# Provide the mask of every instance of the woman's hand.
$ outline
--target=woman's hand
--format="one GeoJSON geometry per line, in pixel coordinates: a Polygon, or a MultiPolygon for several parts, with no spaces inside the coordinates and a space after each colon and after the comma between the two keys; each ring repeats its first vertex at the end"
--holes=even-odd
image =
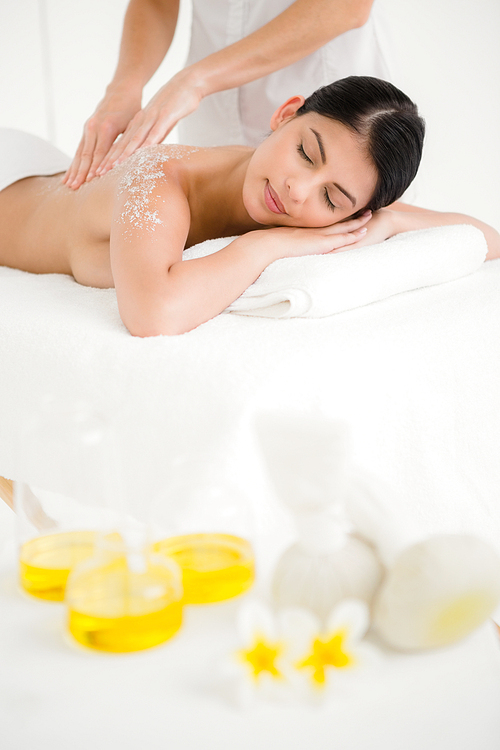
{"type": "Polygon", "coordinates": [[[97,175],[102,175],[109,171],[113,166],[122,162],[139,148],[161,143],[179,121],[194,111],[200,104],[202,97],[201,89],[190,75],[188,68],[177,73],[167,84],[162,87],[145,108],[137,112],[128,125],[123,135],[113,146],[97,171],[97,175]]]}
{"type": "Polygon", "coordinates": [[[109,92],[100,103],[94,113],[85,124],[83,135],[71,165],[63,178],[63,182],[70,188],[75,189],[79,188],[85,181],[89,181],[97,174],[97,170],[104,160],[118,135],[123,133],[134,116],[141,109],[141,94],[133,95],[129,91],[125,92],[109,92]]]}
{"type": "Polygon", "coordinates": [[[380,243],[391,237],[404,229],[397,227],[396,215],[398,212],[385,208],[375,211],[371,219],[367,225],[367,230],[363,237],[357,243],[356,247],[363,247],[380,243]]]}
{"type": "Polygon", "coordinates": [[[315,228],[281,227],[251,231],[244,237],[259,239],[257,247],[265,253],[271,255],[269,262],[282,258],[333,253],[348,250],[350,246],[359,244],[367,234],[367,225],[371,220],[372,213],[367,211],[361,217],[334,224],[327,227],[315,228]]]}

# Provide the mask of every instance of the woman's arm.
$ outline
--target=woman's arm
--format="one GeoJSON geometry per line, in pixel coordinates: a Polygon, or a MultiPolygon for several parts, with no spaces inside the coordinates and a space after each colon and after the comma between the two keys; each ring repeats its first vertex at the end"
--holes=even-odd
{"type": "Polygon", "coordinates": [[[124,131],[136,113],[140,111],[143,88],[162,62],[171,45],[177,24],[180,0],[130,0],[125,16],[118,62],[113,78],[107,87],[105,95],[93,114],[85,124],[83,135],[72,163],[63,179],[68,186],[76,189],[84,182],[93,178],[117,136],[124,131]]]}
{"type": "Polygon", "coordinates": [[[362,246],[376,244],[402,232],[433,227],[458,224],[470,224],[475,226],[483,232],[487,242],[488,249],[486,260],[500,258],[500,235],[494,228],[483,222],[470,216],[459,213],[449,212],[440,212],[396,202],[389,207],[375,212],[367,227],[368,231],[365,236],[357,245],[362,246]]]}
{"type": "Polygon", "coordinates": [[[113,147],[102,164],[99,174],[104,174],[113,164],[121,162],[141,146],[160,143],[178,122],[196,109],[203,98],[217,92],[237,87],[267,75],[294,63],[315,51],[331,40],[347,31],[364,25],[369,17],[373,0],[295,0],[288,8],[262,27],[241,40],[219,51],[180,71],[155,95],[149,104],[134,117],[123,136],[113,147]]]}
{"type": "Polygon", "coordinates": [[[359,240],[366,230],[363,225],[369,220],[368,216],[320,229],[278,228],[253,231],[241,236],[219,251],[207,257],[183,261],[182,254],[190,224],[190,211],[186,197],[180,186],[171,181],[149,200],[147,207],[151,220],[138,219],[134,204],[134,193],[122,192],[116,199],[110,242],[111,264],[120,315],[128,330],[135,336],[173,335],[187,332],[220,313],[255,281],[267,265],[278,258],[326,253],[341,249],[359,240]]]}

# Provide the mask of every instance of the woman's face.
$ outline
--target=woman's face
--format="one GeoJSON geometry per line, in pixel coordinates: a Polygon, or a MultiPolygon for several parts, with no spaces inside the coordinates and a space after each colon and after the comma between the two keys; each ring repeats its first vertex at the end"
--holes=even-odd
{"type": "Polygon", "coordinates": [[[276,111],[271,121],[272,134],[255,150],[249,163],[243,187],[243,201],[246,209],[253,220],[264,225],[308,227],[323,227],[342,221],[366,206],[373,194],[377,181],[377,174],[366,150],[355,133],[339,122],[315,113],[294,117],[295,113],[304,101],[302,97],[293,97],[276,111]]]}

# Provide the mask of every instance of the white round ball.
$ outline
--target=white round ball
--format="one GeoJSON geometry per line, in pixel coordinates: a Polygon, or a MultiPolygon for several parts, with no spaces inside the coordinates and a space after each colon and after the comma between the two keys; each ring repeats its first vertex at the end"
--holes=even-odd
{"type": "Polygon", "coordinates": [[[373,625],[383,640],[393,647],[404,650],[435,648],[455,642],[463,638],[484,622],[500,603],[500,558],[488,544],[476,537],[464,535],[440,535],[416,544],[403,551],[389,571],[374,601],[373,610],[373,625]]]}
{"type": "Polygon", "coordinates": [[[381,582],[383,574],[383,567],[373,548],[363,541],[353,536],[347,536],[345,542],[337,549],[324,554],[314,555],[299,544],[292,545],[283,555],[276,566],[273,581],[273,597],[276,605],[283,608],[292,607],[300,607],[312,610],[321,618],[326,618],[334,607],[343,600],[352,598],[364,600],[369,604],[381,582]]]}

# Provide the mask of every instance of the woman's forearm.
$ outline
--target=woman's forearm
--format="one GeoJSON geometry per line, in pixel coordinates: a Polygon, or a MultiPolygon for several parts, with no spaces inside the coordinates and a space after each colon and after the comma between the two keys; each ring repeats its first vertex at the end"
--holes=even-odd
{"type": "Polygon", "coordinates": [[[395,203],[390,208],[394,229],[393,234],[423,228],[459,224],[471,224],[481,230],[485,236],[488,248],[486,260],[500,258],[500,234],[491,226],[473,217],[461,213],[433,211],[401,203],[395,203]]]}
{"type": "Polygon", "coordinates": [[[118,240],[112,249],[111,258],[120,314],[131,334],[139,336],[172,335],[187,332],[221,313],[253,283],[270,263],[281,258],[328,253],[355,243],[363,236],[368,216],[318,229],[285,228],[285,227],[252,231],[239,237],[217,252],[201,258],[173,261],[165,267],[165,252],[163,243],[153,243],[150,253],[142,244],[140,254],[136,245],[118,240]]]}
{"type": "Polygon", "coordinates": [[[120,47],[119,60],[112,80],[108,86],[108,90],[127,89],[136,93],[141,92],[143,87],[159,67],[170,47],[176,28],[179,10],[179,0],[130,0],[125,16],[120,47]]]}
{"type": "Polygon", "coordinates": [[[243,235],[219,251],[209,256],[184,261],[174,264],[169,271],[169,282],[171,293],[169,304],[169,318],[174,324],[181,326],[179,332],[191,329],[219,314],[249,287],[275,258],[271,249],[263,241],[263,235],[260,243],[253,235],[243,235]]]}
{"type": "Polygon", "coordinates": [[[243,235],[219,251],[208,256],[177,262],[171,265],[166,275],[158,278],[157,283],[148,285],[147,294],[135,295],[135,303],[129,296],[125,306],[121,307],[120,313],[125,324],[133,335],[144,337],[159,335],[175,335],[187,332],[219,314],[251,285],[274,258],[269,247],[256,241],[248,235],[243,235]]]}
{"type": "Polygon", "coordinates": [[[195,63],[186,70],[194,85],[201,90],[203,96],[239,86],[269,74],[294,63],[312,53],[334,38],[347,31],[361,26],[367,21],[374,0],[296,0],[290,7],[263,26],[243,39],[195,63]]]}

